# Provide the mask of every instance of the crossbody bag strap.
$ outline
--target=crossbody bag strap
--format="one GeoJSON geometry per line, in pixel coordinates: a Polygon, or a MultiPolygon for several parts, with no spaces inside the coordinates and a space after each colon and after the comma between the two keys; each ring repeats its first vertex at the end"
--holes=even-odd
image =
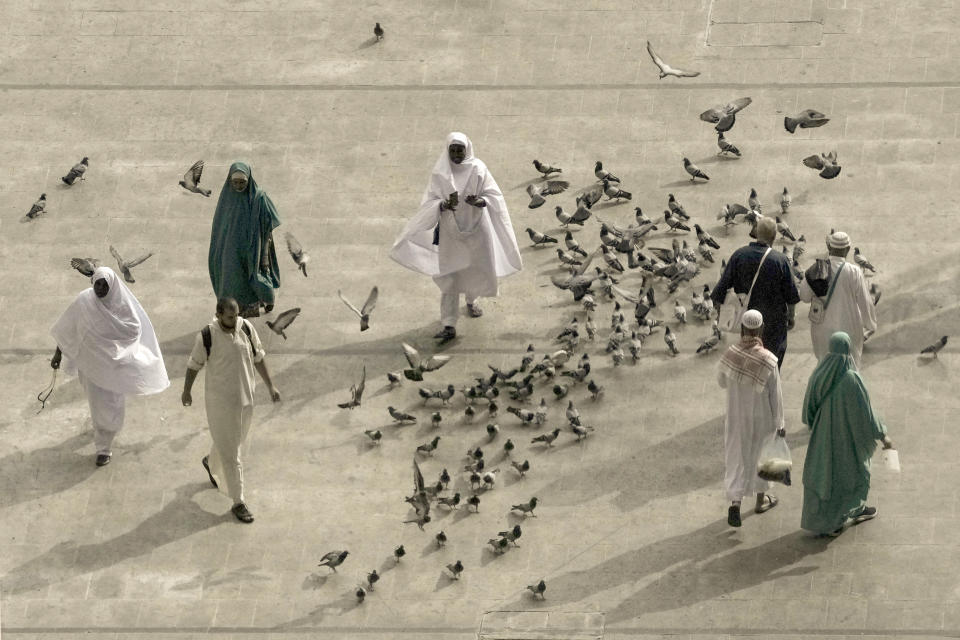
{"type": "Polygon", "coordinates": [[[841,272],[846,263],[843,261],[834,277],[828,292],[826,299],[824,303],[824,310],[826,310],[832,297],[833,293],[841,272]]]}
{"type": "Polygon", "coordinates": [[[757,270],[754,277],[749,290],[748,290],[746,299],[744,303],[744,308],[749,308],[749,304],[753,289],[760,272],[761,267],[767,256],[770,253],[771,249],[769,246],[758,265],[757,270]]]}

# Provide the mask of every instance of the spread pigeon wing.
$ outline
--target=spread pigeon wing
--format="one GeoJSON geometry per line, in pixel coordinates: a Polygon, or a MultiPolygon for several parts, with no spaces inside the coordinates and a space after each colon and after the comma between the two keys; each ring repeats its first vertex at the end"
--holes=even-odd
{"type": "Polygon", "coordinates": [[[92,276],[97,265],[97,261],[90,258],[73,258],[70,263],[73,268],[77,270],[82,274],[89,277],[92,276]]]}
{"type": "Polygon", "coordinates": [[[362,371],[361,379],[359,383],[355,388],[353,392],[353,400],[358,403],[359,403],[362,397],[365,387],[365,365],[362,371]]]}
{"type": "Polygon", "coordinates": [[[619,287],[616,285],[611,285],[612,291],[622,297],[626,300],[634,304],[639,304],[639,297],[635,295],[630,293],[624,289],[619,287]]]}
{"type": "Polygon", "coordinates": [[[377,302],[379,293],[378,291],[378,287],[374,286],[371,291],[361,310],[362,315],[367,315],[373,311],[377,302]]]}
{"type": "Polygon", "coordinates": [[[204,160],[199,160],[190,167],[183,177],[184,182],[196,186],[200,181],[204,165],[204,160]]]}
{"type": "Polygon", "coordinates": [[[415,348],[404,342],[402,343],[402,347],[405,356],[411,368],[416,369],[420,367],[421,361],[419,352],[415,348]]]}
{"type": "Polygon", "coordinates": [[[818,155],[812,155],[803,159],[803,164],[808,167],[819,170],[823,169],[826,165],[824,163],[822,158],[818,155]]]}
{"type": "Polygon", "coordinates": [[[666,66],[664,61],[655,53],[650,42],[651,41],[647,41],[646,46],[648,53],[655,64],[663,72],[666,66]]]}
{"type": "MultiPolygon", "coordinates": [[[[353,311],[358,317],[362,317],[363,312],[359,309],[343,296],[340,290],[338,290],[338,295],[345,305],[353,311]]],[[[411,366],[418,366],[411,363],[411,366]]]]}
{"type": "Polygon", "coordinates": [[[725,106],[724,109],[725,113],[730,114],[734,114],[745,108],[747,106],[752,103],[752,99],[749,97],[744,97],[732,101],[725,106]]]}
{"type": "Polygon", "coordinates": [[[424,479],[422,473],[415,458],[413,464],[413,468],[415,488],[415,493],[419,493],[424,491],[425,489],[424,479]]]}
{"type": "Polygon", "coordinates": [[[290,232],[285,233],[285,239],[287,244],[288,250],[295,261],[299,263],[300,260],[303,254],[303,249],[300,244],[290,232]]]}
{"type": "Polygon", "coordinates": [[[136,266],[140,264],[152,256],[154,254],[151,252],[130,261],[126,262],[126,267],[131,268],[136,266]]]}
{"type": "Polygon", "coordinates": [[[564,192],[570,185],[569,181],[551,180],[541,186],[540,193],[541,195],[554,194],[558,194],[564,192]]]}
{"type": "Polygon", "coordinates": [[[422,368],[426,371],[433,371],[440,368],[450,361],[453,356],[445,355],[434,355],[422,363],[422,368]]]}
{"type": "Polygon", "coordinates": [[[111,254],[118,263],[118,265],[122,265],[124,262],[122,258],[116,249],[110,244],[109,249],[111,254]]]}
{"type": "Polygon", "coordinates": [[[274,326],[280,329],[284,329],[292,323],[300,312],[301,308],[294,308],[283,312],[279,315],[274,323],[274,326]]]}

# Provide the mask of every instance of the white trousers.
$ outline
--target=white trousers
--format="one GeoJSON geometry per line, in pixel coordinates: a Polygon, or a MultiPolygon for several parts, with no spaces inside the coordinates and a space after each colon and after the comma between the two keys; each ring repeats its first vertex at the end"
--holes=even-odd
{"type": "Polygon", "coordinates": [[[217,482],[219,490],[230,497],[235,504],[244,502],[241,450],[249,432],[253,415],[253,405],[239,406],[227,406],[214,402],[208,402],[206,406],[209,427],[213,441],[208,462],[211,474],[217,482]]]}
{"type": "Polygon", "coordinates": [[[116,435],[122,428],[124,424],[125,408],[125,396],[121,393],[116,393],[102,388],[85,378],[78,371],[78,378],[86,393],[90,409],[94,432],[94,442],[97,454],[112,455],[111,445],[116,435]]]}
{"type": "MultiPolygon", "coordinates": [[[[448,326],[455,327],[459,316],[459,305],[460,293],[441,293],[441,323],[444,327],[448,326]]],[[[479,296],[465,293],[466,304],[475,304],[479,296]]]]}

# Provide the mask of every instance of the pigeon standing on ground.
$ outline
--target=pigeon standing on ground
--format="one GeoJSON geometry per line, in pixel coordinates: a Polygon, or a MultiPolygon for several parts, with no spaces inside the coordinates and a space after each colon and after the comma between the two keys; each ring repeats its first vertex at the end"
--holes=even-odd
{"type": "Polygon", "coordinates": [[[921,354],[932,354],[936,358],[939,351],[947,344],[948,340],[948,336],[944,336],[934,344],[928,346],[921,350],[921,354]]]}
{"type": "Polygon", "coordinates": [[[533,164],[537,171],[541,173],[545,179],[547,177],[552,173],[562,173],[562,168],[556,168],[552,166],[543,164],[538,160],[534,158],[533,164]]]}
{"type": "Polygon", "coordinates": [[[36,202],[32,206],[26,215],[30,219],[35,218],[44,213],[46,205],[46,194],[42,193],[36,202]]]}
{"type": "Polygon", "coordinates": [[[665,327],[664,340],[668,347],[672,355],[678,355],[679,351],[676,344],[676,338],[672,333],[669,327],[665,327]]]}
{"type": "Polygon", "coordinates": [[[598,160],[595,164],[595,168],[594,173],[597,179],[603,182],[603,181],[620,183],[622,181],[618,177],[607,171],[603,167],[602,162],[598,160]]]}
{"type": "Polygon", "coordinates": [[[464,567],[461,561],[457,560],[455,563],[446,565],[447,570],[450,572],[452,579],[459,580],[460,575],[463,571],[464,567]]]}
{"type": "Polygon", "coordinates": [[[694,164],[688,158],[684,157],[683,160],[685,170],[691,177],[691,182],[695,181],[696,178],[701,178],[708,181],[711,179],[694,164]]]}
{"type": "Polygon", "coordinates": [[[81,161],[72,167],[66,175],[61,178],[62,182],[69,186],[74,184],[74,183],[78,177],[81,181],[85,180],[84,176],[89,164],[88,157],[83,157],[81,161]]]}
{"type": "Polygon", "coordinates": [[[337,291],[338,295],[345,305],[357,315],[360,320],[360,331],[366,331],[369,327],[370,314],[376,305],[378,298],[378,287],[374,286],[371,290],[362,308],[359,309],[343,296],[340,290],[337,291]]]}
{"type": "Polygon", "coordinates": [[[671,76],[680,78],[685,77],[695,77],[700,75],[700,71],[688,71],[674,68],[670,66],[661,58],[655,53],[649,41],[647,41],[646,46],[648,53],[652,60],[659,70],[659,79],[671,76]]]}
{"type": "Polygon", "coordinates": [[[792,116],[785,116],[784,123],[785,128],[789,133],[793,134],[798,126],[801,128],[813,128],[822,126],[830,121],[824,114],[812,109],[806,109],[792,116]]]}
{"type": "Polygon", "coordinates": [[[388,406],[388,412],[393,420],[399,423],[413,423],[417,422],[417,418],[409,414],[397,410],[392,406],[388,406]]]}
{"type": "Polygon", "coordinates": [[[604,180],[603,183],[604,192],[608,199],[612,199],[616,198],[617,200],[624,199],[629,200],[632,198],[632,194],[619,188],[618,186],[612,186],[608,180],[604,180]]]}
{"type": "Polygon", "coordinates": [[[384,36],[384,31],[379,22],[376,22],[373,30],[376,41],[381,41],[384,36]]]}
{"type": "Polygon", "coordinates": [[[535,597],[539,596],[543,599],[545,599],[544,592],[545,594],[546,586],[545,582],[542,578],[537,584],[533,585],[528,585],[527,589],[533,593],[535,597]]]}
{"type": "Polygon", "coordinates": [[[343,551],[332,551],[325,554],[321,559],[321,561],[317,566],[326,566],[330,568],[336,573],[336,567],[343,563],[350,551],[345,550],[343,551]]]}
{"type": "Polygon", "coordinates": [[[718,135],[717,144],[721,151],[717,155],[722,155],[726,153],[730,153],[740,158],[741,154],[739,149],[731,143],[726,140],[723,133],[721,131],[718,135]]]}
{"type": "Polygon", "coordinates": [[[511,511],[515,511],[514,510],[522,512],[525,516],[528,515],[532,517],[536,517],[533,512],[536,507],[538,503],[538,497],[533,497],[526,503],[519,504],[511,506],[511,511]]]}
{"type": "Polygon", "coordinates": [[[305,253],[301,245],[291,233],[287,231],[285,238],[289,253],[305,277],[307,277],[307,272],[306,265],[310,260],[310,256],[305,253]]]}
{"type": "Polygon", "coordinates": [[[280,313],[274,321],[266,321],[266,325],[275,333],[282,336],[286,341],[287,337],[285,331],[289,326],[297,317],[301,310],[298,306],[280,313]]]}
{"type": "Polygon", "coordinates": [[[558,243],[557,239],[545,234],[539,232],[527,226],[526,231],[531,240],[534,244],[534,246],[539,246],[551,243],[558,243]]]}
{"type": "Polygon", "coordinates": [[[206,197],[210,197],[212,192],[208,189],[199,188],[199,182],[201,178],[204,165],[204,160],[199,160],[190,167],[183,176],[183,179],[179,181],[179,185],[186,190],[191,192],[200,194],[206,197]]]}
{"type": "Polygon", "coordinates": [[[751,188],[751,191],[748,197],[748,205],[751,210],[762,213],[762,206],[759,200],[758,194],[755,188],[751,188]]]}
{"type": "Polygon", "coordinates": [[[135,280],[132,275],[130,269],[140,264],[153,255],[152,251],[133,260],[127,261],[122,258],[115,248],[111,245],[109,248],[112,255],[117,262],[118,267],[127,283],[135,283],[135,280]]]}

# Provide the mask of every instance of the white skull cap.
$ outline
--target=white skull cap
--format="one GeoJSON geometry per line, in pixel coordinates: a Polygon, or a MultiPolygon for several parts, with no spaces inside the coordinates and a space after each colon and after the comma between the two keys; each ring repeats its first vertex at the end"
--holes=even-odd
{"type": "Polygon", "coordinates": [[[756,310],[748,310],[743,315],[741,321],[742,324],[745,328],[753,330],[760,328],[763,324],[763,318],[761,313],[756,310]]]}

